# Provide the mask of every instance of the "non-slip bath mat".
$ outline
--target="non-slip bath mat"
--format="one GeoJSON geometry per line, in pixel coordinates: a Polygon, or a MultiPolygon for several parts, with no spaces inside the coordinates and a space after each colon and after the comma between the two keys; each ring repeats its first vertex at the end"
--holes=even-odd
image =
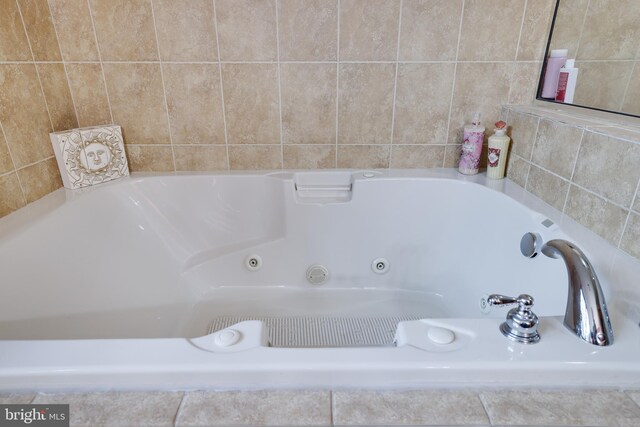
{"type": "Polygon", "coordinates": [[[209,329],[209,334],[224,329],[242,321],[253,320],[262,321],[267,329],[270,347],[299,348],[342,347],[369,346],[393,346],[394,338],[398,323],[402,321],[417,320],[428,316],[384,317],[380,318],[308,317],[263,317],[241,316],[223,316],[213,320],[209,329]]]}

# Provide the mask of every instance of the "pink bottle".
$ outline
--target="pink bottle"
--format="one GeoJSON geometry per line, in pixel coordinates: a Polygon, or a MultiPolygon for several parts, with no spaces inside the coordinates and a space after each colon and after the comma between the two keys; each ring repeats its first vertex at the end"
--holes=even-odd
{"type": "Polygon", "coordinates": [[[567,59],[568,51],[567,49],[556,49],[551,51],[550,56],[547,61],[541,97],[546,98],[555,99],[557,90],[558,81],[560,70],[564,66],[567,59]]]}
{"type": "Polygon", "coordinates": [[[480,113],[476,112],[473,118],[472,125],[465,126],[464,131],[464,141],[462,145],[458,169],[460,173],[467,175],[478,174],[484,136],[485,127],[480,126],[480,113]]]}

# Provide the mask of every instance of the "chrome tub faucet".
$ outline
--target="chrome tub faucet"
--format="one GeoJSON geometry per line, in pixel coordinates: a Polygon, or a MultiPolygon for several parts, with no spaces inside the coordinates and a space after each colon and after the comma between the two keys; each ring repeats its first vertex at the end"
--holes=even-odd
{"type": "Polygon", "coordinates": [[[568,293],[566,309],[563,323],[573,333],[590,344],[601,346],[610,346],[613,342],[614,338],[606,303],[598,278],[591,264],[584,253],[573,243],[560,239],[555,239],[543,244],[540,236],[534,233],[526,233],[521,240],[521,253],[527,257],[532,258],[540,252],[551,258],[561,258],[565,263],[568,275],[568,293]]]}

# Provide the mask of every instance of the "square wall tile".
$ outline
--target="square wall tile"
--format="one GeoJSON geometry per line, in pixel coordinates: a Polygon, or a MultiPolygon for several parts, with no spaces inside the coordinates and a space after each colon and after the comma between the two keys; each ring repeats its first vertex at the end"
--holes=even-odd
{"type": "Polygon", "coordinates": [[[193,392],[187,393],[176,421],[176,426],[228,426],[232,425],[241,426],[331,426],[331,404],[329,391],[285,390],[269,390],[265,391],[193,392]],[[250,407],[252,410],[243,410],[250,407]]]}
{"type": "Polygon", "coordinates": [[[80,127],[94,126],[113,123],[105,83],[103,76],[102,67],[101,63],[67,63],[65,66],[69,82],[69,85],[77,114],[78,123],[80,127]]]}
{"type": "Polygon", "coordinates": [[[517,112],[517,111],[510,110],[508,113],[507,123],[510,130],[510,136],[512,140],[510,146],[510,151],[515,154],[526,160],[530,161],[536,139],[537,132],[540,119],[535,116],[517,112]]]}
{"type": "Polygon", "coordinates": [[[70,425],[75,426],[129,426],[133,422],[140,427],[152,426],[163,427],[174,426],[173,422],[184,393],[178,392],[94,392],[90,393],[38,394],[33,404],[70,404],[70,425]]]}
{"type": "Polygon", "coordinates": [[[26,205],[26,201],[23,195],[19,180],[16,173],[11,173],[11,174],[0,176],[0,217],[7,215],[26,205]]]}
{"type": "Polygon", "coordinates": [[[577,61],[575,66],[580,69],[575,91],[574,104],[579,105],[588,105],[594,107],[608,110],[619,111],[622,106],[625,93],[635,61],[593,62],[577,61]]]}
{"type": "Polygon", "coordinates": [[[222,64],[222,72],[228,144],[280,144],[280,115],[278,87],[277,64],[222,64]]]}
{"type": "Polygon", "coordinates": [[[469,61],[505,61],[514,60],[523,17],[525,0],[466,0],[464,6],[462,29],[458,56],[458,60],[469,61]],[[498,30],[500,35],[496,36],[498,30]]]}
{"type": "Polygon", "coordinates": [[[276,24],[276,0],[216,0],[217,26],[221,60],[228,61],[272,61],[277,59],[276,24]]]}
{"type": "Polygon", "coordinates": [[[220,82],[219,68],[218,64],[175,64],[163,63],[164,79],[172,140],[174,144],[225,144],[224,124],[220,82]]]}
{"type": "Polygon", "coordinates": [[[635,59],[640,37],[640,10],[636,0],[599,0],[601,1],[590,1],[584,22],[577,58],[581,60],[635,59]]]}
{"type": "Polygon", "coordinates": [[[569,188],[569,182],[555,175],[549,173],[533,165],[530,169],[526,183],[526,190],[535,195],[556,209],[562,212],[564,207],[569,188]]]}
{"type": "Polygon", "coordinates": [[[90,4],[101,55],[103,61],[153,61],[158,60],[158,53],[151,1],[147,0],[90,0],[90,4]]]}
{"type": "Polygon", "coordinates": [[[19,168],[44,159],[54,155],[48,135],[52,130],[51,124],[34,63],[27,64],[0,64],[0,120],[16,167],[19,168]]]}
{"type": "Polygon", "coordinates": [[[530,164],[525,160],[518,156],[511,153],[509,155],[508,162],[506,168],[506,176],[521,187],[525,188],[530,168],[530,164]]]}
{"type": "Polygon", "coordinates": [[[0,10],[3,10],[0,14],[0,61],[25,61],[32,60],[31,53],[18,6],[15,0],[0,0],[0,10]]]}
{"type": "Polygon", "coordinates": [[[335,61],[337,57],[337,21],[338,13],[337,0],[279,0],[278,5],[278,10],[280,45],[280,59],[284,61],[335,61]]]}
{"type": "Polygon", "coordinates": [[[625,207],[630,207],[633,199],[640,176],[640,145],[625,141],[586,131],[581,146],[576,165],[573,181],[578,184],[612,201],[625,207]]]}
{"type": "Polygon", "coordinates": [[[390,160],[390,145],[338,145],[337,168],[364,168],[369,169],[388,168],[390,160]]]}
{"type": "Polygon", "coordinates": [[[391,128],[393,109],[393,96],[395,73],[395,64],[339,64],[339,81],[338,144],[388,144],[391,140],[391,128]]]}
{"type": "Polygon", "coordinates": [[[22,15],[35,61],[61,61],[61,54],[47,1],[37,0],[19,0],[18,2],[22,15]]]}
{"type": "Polygon", "coordinates": [[[479,111],[481,115],[481,121],[487,130],[484,135],[488,135],[495,122],[502,118],[501,106],[507,102],[512,68],[512,63],[458,63],[457,68],[449,128],[449,144],[461,144],[463,140],[463,129],[465,125],[471,122],[474,112],[479,111]]]}
{"type": "Polygon", "coordinates": [[[176,168],[177,171],[228,171],[227,150],[226,146],[221,145],[217,146],[210,145],[193,146],[176,145],[174,148],[176,168]]]}
{"type": "Polygon", "coordinates": [[[399,64],[398,69],[396,95],[395,120],[393,140],[393,144],[447,144],[447,130],[453,85],[453,80],[455,64],[443,63],[441,64],[399,64]]]}
{"type": "Polygon", "coordinates": [[[550,23],[556,2],[552,0],[527,0],[526,8],[524,18],[517,54],[517,60],[524,61],[532,60],[539,61],[543,59],[544,55],[550,27],[550,23]]]}
{"type": "Polygon", "coordinates": [[[390,163],[389,168],[437,168],[442,167],[445,154],[445,145],[393,145],[391,149],[390,163]]]}
{"type": "Polygon", "coordinates": [[[229,147],[229,165],[231,170],[261,170],[278,169],[282,168],[282,145],[235,145],[229,147]]]}
{"type": "Polygon", "coordinates": [[[399,60],[404,61],[451,61],[456,59],[463,0],[404,0],[402,12],[400,36],[400,49],[399,60]]]}
{"type": "Polygon", "coordinates": [[[159,63],[108,63],[103,65],[107,88],[111,105],[114,122],[122,127],[125,144],[170,144],[167,114],[160,67],[159,63]]]}
{"type": "Polygon", "coordinates": [[[400,1],[376,0],[341,0],[340,5],[340,61],[395,61],[397,56],[398,27],[399,23],[400,1]]]}
{"type": "Polygon", "coordinates": [[[92,20],[88,3],[86,0],[48,0],[62,56],[65,61],[98,61],[99,57],[92,20]]]}
{"type": "Polygon", "coordinates": [[[324,169],[336,167],[336,145],[289,145],[283,145],[283,164],[285,169],[324,169]]]}
{"type": "Polygon", "coordinates": [[[214,6],[212,0],[191,0],[187,1],[165,0],[154,0],[154,13],[160,54],[162,61],[217,61],[217,46],[215,26],[214,6]]]}
{"type": "Polygon", "coordinates": [[[533,150],[532,161],[533,163],[542,167],[567,179],[571,178],[583,133],[583,130],[579,128],[544,119],[541,119],[538,128],[536,142],[533,150]]]}
{"type": "MultiPolygon", "coordinates": [[[[629,217],[622,239],[620,247],[622,249],[631,255],[639,259],[640,259],[640,215],[632,212],[629,217]]],[[[636,402],[638,401],[636,398],[636,402]]]]}
{"type": "Polygon", "coordinates": [[[450,144],[445,147],[445,153],[444,168],[457,168],[459,164],[459,160],[461,147],[461,144],[450,144]]]}
{"type": "Polygon", "coordinates": [[[513,65],[513,73],[511,77],[511,87],[510,87],[508,103],[518,105],[529,105],[536,99],[537,89],[541,71],[542,63],[538,62],[515,62],[513,65]]]}
{"type": "Polygon", "coordinates": [[[18,170],[17,172],[27,203],[35,201],[63,186],[57,162],[55,158],[51,158],[18,170]]]}
{"type": "Polygon", "coordinates": [[[46,101],[53,126],[54,131],[58,131],[72,129],[78,127],[78,122],[76,116],[74,105],[71,95],[65,69],[63,63],[39,63],[37,68],[43,88],[46,101]]]}
{"type": "Polygon", "coordinates": [[[336,144],[336,124],[337,68],[335,64],[281,64],[282,123],[284,144],[336,144]]]}
{"type": "Polygon", "coordinates": [[[624,229],[624,226],[627,216],[627,211],[617,206],[612,204],[601,198],[575,186],[571,185],[565,209],[565,213],[578,222],[607,240],[616,247],[624,229]]]}
{"type": "Polygon", "coordinates": [[[174,171],[174,161],[172,147],[168,145],[132,145],[126,144],[125,149],[129,166],[130,172],[170,172],[174,171]]]}

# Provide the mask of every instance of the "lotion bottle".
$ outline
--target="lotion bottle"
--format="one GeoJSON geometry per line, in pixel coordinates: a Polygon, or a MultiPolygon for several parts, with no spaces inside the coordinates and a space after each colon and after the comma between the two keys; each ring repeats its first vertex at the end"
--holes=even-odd
{"type": "Polygon", "coordinates": [[[476,112],[473,117],[472,124],[464,127],[464,141],[461,148],[458,171],[463,174],[468,175],[478,174],[484,137],[485,128],[480,125],[480,113],[476,112]]]}
{"type": "Polygon", "coordinates": [[[488,152],[487,177],[493,179],[500,179],[504,178],[508,148],[510,143],[510,137],[506,135],[507,128],[505,121],[500,121],[495,123],[496,129],[494,129],[494,134],[489,137],[488,142],[488,152]]]}
{"type": "Polygon", "coordinates": [[[564,66],[567,59],[568,49],[555,49],[551,51],[550,57],[547,60],[543,85],[541,96],[542,98],[555,99],[560,69],[564,66]]]}
{"type": "Polygon", "coordinates": [[[573,103],[578,73],[578,68],[575,68],[575,59],[568,59],[566,62],[564,67],[560,69],[557,91],[555,101],[571,104],[573,103]]]}

